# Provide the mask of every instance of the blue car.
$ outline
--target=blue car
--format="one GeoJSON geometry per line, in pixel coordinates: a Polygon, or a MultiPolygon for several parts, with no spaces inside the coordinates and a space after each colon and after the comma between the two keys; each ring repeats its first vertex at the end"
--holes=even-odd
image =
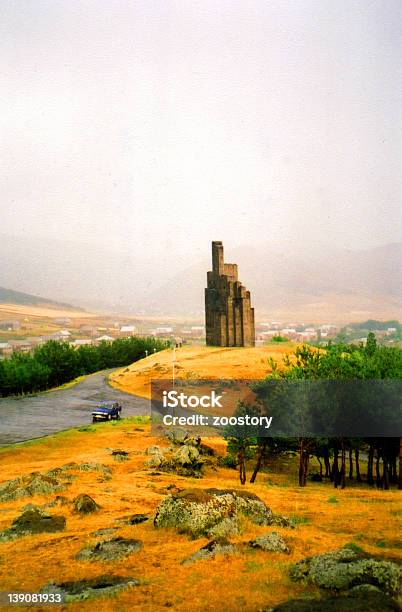
{"type": "Polygon", "coordinates": [[[103,403],[93,410],[92,413],[93,422],[102,421],[111,421],[112,419],[116,420],[120,419],[120,415],[122,408],[122,406],[116,402],[115,403],[107,402],[108,403],[103,403]]]}

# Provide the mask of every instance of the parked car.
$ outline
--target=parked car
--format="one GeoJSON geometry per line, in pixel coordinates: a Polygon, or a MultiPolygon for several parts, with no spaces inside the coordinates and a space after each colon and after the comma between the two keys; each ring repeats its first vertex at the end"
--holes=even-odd
{"type": "Polygon", "coordinates": [[[120,404],[116,402],[112,403],[111,402],[107,402],[101,404],[96,408],[92,411],[92,417],[94,423],[98,421],[109,421],[113,419],[116,420],[120,419],[120,415],[122,408],[120,404]]]}

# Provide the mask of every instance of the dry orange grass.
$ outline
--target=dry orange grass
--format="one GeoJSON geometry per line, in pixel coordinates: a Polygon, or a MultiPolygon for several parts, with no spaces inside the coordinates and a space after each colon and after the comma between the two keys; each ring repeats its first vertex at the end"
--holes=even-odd
{"type": "MultiPolygon", "coordinates": [[[[154,513],[156,506],[168,492],[167,485],[174,484],[181,488],[194,487],[238,488],[238,473],[230,469],[208,470],[202,480],[185,478],[170,474],[153,474],[145,465],[145,449],[152,444],[164,445],[165,441],[152,438],[149,424],[136,424],[132,421],[122,421],[117,424],[100,424],[85,431],[77,430],[0,451],[1,480],[5,480],[34,471],[45,471],[71,461],[82,462],[97,462],[109,465],[113,469],[112,480],[99,483],[99,472],[81,473],[63,494],[70,500],[80,493],[89,493],[102,507],[100,512],[81,518],[71,513],[69,507],[54,508],[49,512],[65,514],[67,521],[66,532],[25,537],[10,543],[0,543],[1,574],[0,591],[36,591],[50,580],[61,581],[85,579],[107,573],[135,577],[141,580],[141,585],[119,594],[114,599],[100,599],[68,605],[71,611],[139,610],[153,612],[171,607],[181,612],[260,610],[306,592],[307,587],[290,582],[287,573],[290,564],[306,556],[337,548],[352,540],[370,552],[395,557],[401,553],[398,542],[401,495],[398,491],[379,491],[363,487],[335,491],[327,484],[309,483],[306,489],[299,489],[295,482],[295,464],[270,466],[267,472],[259,475],[254,485],[247,484],[245,488],[256,493],[276,512],[308,521],[295,529],[275,528],[284,535],[291,548],[291,555],[253,551],[182,566],[180,561],[207,543],[206,539],[192,540],[169,529],[155,529],[151,521],[135,526],[121,526],[117,535],[141,539],[144,545],[141,551],[114,563],[77,561],[74,556],[85,544],[96,540],[89,535],[97,529],[115,526],[114,519],[137,512],[154,513]],[[121,448],[130,452],[129,460],[122,463],[113,462],[109,448],[121,448]],[[334,494],[338,503],[329,503],[327,499],[334,494]],[[377,547],[378,542],[386,543],[384,548],[377,547]]],[[[38,497],[0,504],[0,529],[6,529],[27,503],[45,504],[55,496],[38,497]]],[[[236,540],[246,541],[269,529],[246,523],[244,533],[236,540]]],[[[215,438],[207,441],[223,454],[225,446],[223,440],[215,438]]]]}
{"type": "MultiPolygon", "coordinates": [[[[269,362],[270,357],[281,366],[285,354],[293,352],[296,345],[292,343],[280,344],[249,348],[234,348],[195,346],[183,347],[175,350],[175,377],[183,379],[192,378],[219,379],[217,378],[261,379],[265,377],[272,371],[269,362]]],[[[122,391],[149,398],[151,393],[150,384],[152,379],[168,379],[172,377],[173,349],[168,349],[152,355],[114,373],[110,377],[111,384],[122,391]]]]}
{"type": "Polygon", "coordinates": [[[40,317],[38,318],[49,317],[53,318],[57,317],[82,318],[84,319],[96,317],[97,315],[81,311],[70,310],[40,306],[29,305],[7,304],[0,304],[0,318],[8,318],[9,316],[40,317]]]}

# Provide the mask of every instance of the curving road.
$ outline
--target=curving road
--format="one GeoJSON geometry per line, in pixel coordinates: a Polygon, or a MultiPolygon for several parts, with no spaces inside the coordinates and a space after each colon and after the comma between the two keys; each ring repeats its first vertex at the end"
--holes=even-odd
{"type": "Polygon", "coordinates": [[[33,396],[0,399],[0,445],[5,445],[43,436],[73,427],[92,423],[91,410],[102,401],[117,401],[123,406],[122,417],[129,416],[150,414],[150,401],[146,399],[119,391],[110,386],[107,381],[110,370],[88,377],[84,380],[69,388],[40,394],[33,396]]]}

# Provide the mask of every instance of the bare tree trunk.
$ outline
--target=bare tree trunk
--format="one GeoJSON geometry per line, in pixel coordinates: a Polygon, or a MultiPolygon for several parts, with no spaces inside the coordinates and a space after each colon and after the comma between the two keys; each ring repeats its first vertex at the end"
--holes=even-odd
{"type": "Polygon", "coordinates": [[[376,484],[377,488],[380,488],[381,486],[380,464],[380,455],[378,450],[377,452],[375,465],[376,477],[376,484]]]}
{"type": "Polygon", "coordinates": [[[400,438],[399,460],[399,472],[398,489],[402,489],[402,438],[400,438]]]}
{"type": "Polygon", "coordinates": [[[356,478],[357,482],[361,482],[362,481],[360,472],[359,457],[359,450],[357,447],[355,450],[355,460],[356,474],[356,478]]]}
{"type": "Polygon", "coordinates": [[[340,480],[341,488],[344,489],[346,484],[346,452],[344,444],[344,441],[342,440],[341,461],[341,469],[340,480]]]}
{"type": "Polygon", "coordinates": [[[299,486],[302,487],[306,486],[307,476],[308,467],[309,453],[305,448],[305,441],[303,437],[299,441],[299,486]]]}
{"type": "Polygon", "coordinates": [[[339,482],[339,474],[338,453],[338,448],[334,448],[334,456],[332,470],[332,477],[335,489],[336,487],[337,489],[339,482]]]}
{"type": "Polygon", "coordinates": [[[349,461],[349,479],[353,480],[353,468],[354,468],[353,464],[353,460],[352,449],[349,449],[348,453],[349,461]]]}
{"type": "Polygon", "coordinates": [[[374,445],[370,443],[368,457],[367,478],[367,482],[370,486],[374,484],[373,471],[374,451],[374,445]]]}
{"type": "Polygon", "coordinates": [[[245,454],[244,449],[240,449],[238,454],[239,468],[239,472],[240,482],[243,486],[246,482],[246,473],[245,458],[245,454]]]}
{"type": "Polygon", "coordinates": [[[254,483],[259,470],[260,470],[262,463],[264,455],[265,447],[265,443],[258,445],[257,458],[256,464],[254,470],[250,479],[250,483],[254,483]]]}
{"type": "Polygon", "coordinates": [[[323,474],[323,465],[321,460],[320,457],[317,456],[317,459],[319,463],[320,471],[320,476],[322,480],[323,474]]]}
{"type": "Polygon", "coordinates": [[[386,490],[389,490],[389,465],[388,458],[384,455],[383,462],[383,473],[382,484],[382,488],[386,490]]]}
{"type": "Polygon", "coordinates": [[[304,445],[304,441],[302,437],[299,441],[299,486],[303,488],[303,474],[304,468],[303,461],[304,445]]]}
{"type": "Polygon", "coordinates": [[[330,465],[329,456],[328,450],[326,450],[323,457],[324,458],[325,472],[325,477],[330,477],[331,473],[331,469],[330,465]]]}
{"type": "Polygon", "coordinates": [[[310,456],[308,451],[305,451],[304,454],[304,467],[303,482],[303,486],[306,486],[308,473],[309,458],[310,456]]]}

